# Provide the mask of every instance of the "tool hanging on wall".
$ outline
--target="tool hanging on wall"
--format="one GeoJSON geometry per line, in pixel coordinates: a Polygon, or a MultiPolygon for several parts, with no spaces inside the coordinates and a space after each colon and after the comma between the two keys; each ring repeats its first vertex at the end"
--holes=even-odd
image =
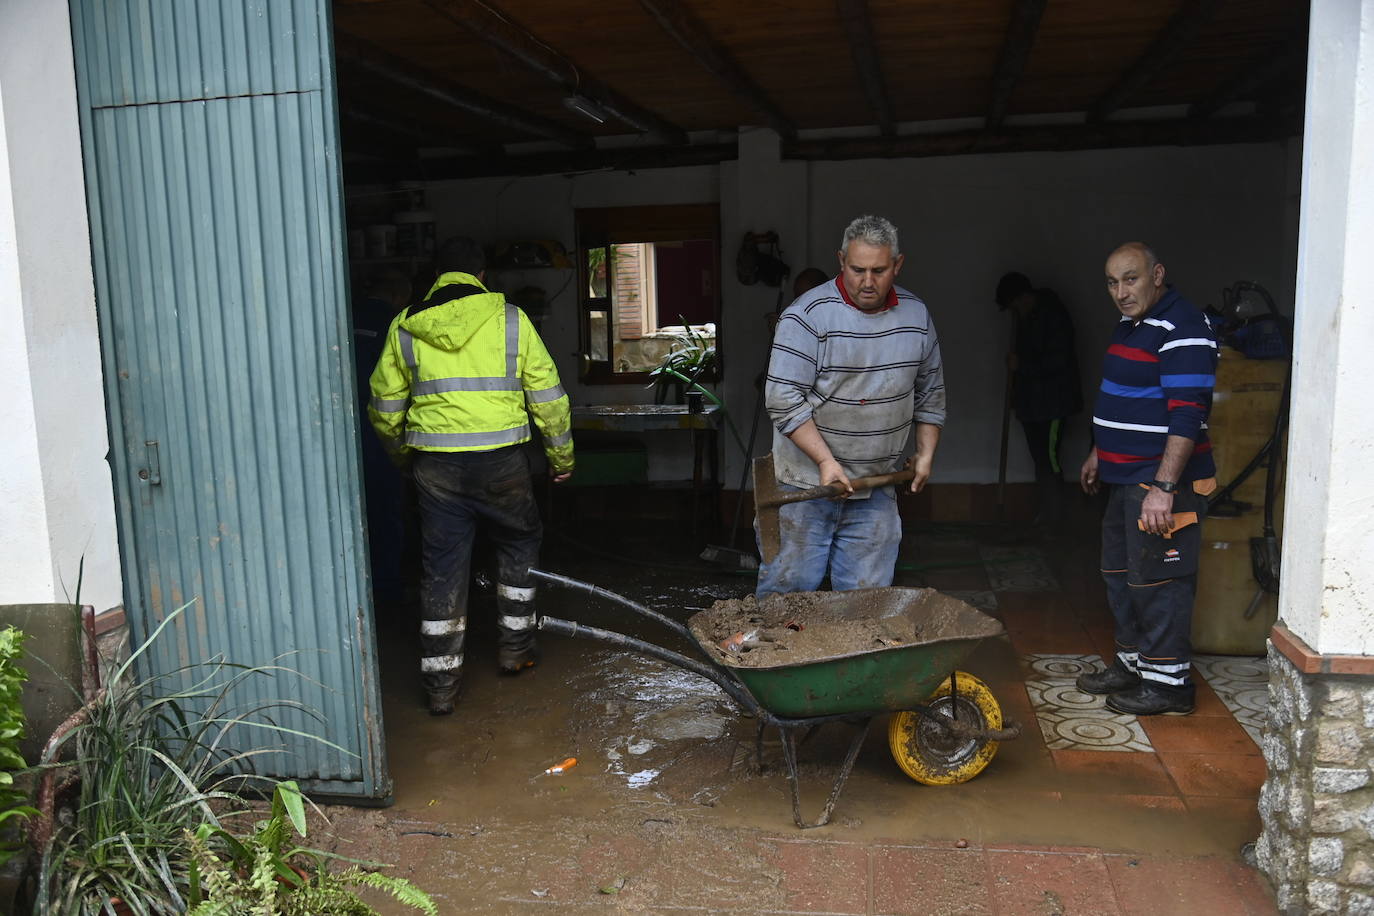
{"type": "Polygon", "coordinates": [[[781,258],[778,235],[775,231],[770,230],[763,233],[746,233],[738,252],[736,262],[737,278],[743,285],[753,285],[760,282],[769,287],[780,287],[784,279],[790,275],[790,267],[781,258]]]}

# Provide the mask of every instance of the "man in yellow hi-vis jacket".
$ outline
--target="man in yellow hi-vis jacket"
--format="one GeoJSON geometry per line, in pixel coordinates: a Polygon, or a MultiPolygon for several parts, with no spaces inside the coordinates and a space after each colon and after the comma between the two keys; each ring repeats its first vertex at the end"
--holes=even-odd
{"type": "Polygon", "coordinates": [[[568,480],[574,465],[569,403],[550,355],[525,313],[484,287],[485,259],[482,248],[470,239],[454,239],[440,251],[438,278],[424,300],[403,310],[391,324],[383,352],[370,379],[371,399],[368,414],[377,433],[399,464],[411,463],[419,498],[423,544],[421,671],[432,715],[450,714],[460,685],[472,545],[479,519],[496,543],[498,560],[499,667],[514,674],[536,661],[534,587],[528,569],[537,563],[542,528],[532,489],[527,455],[521,445],[532,438],[531,419],[541,434],[553,482],[568,480]]]}

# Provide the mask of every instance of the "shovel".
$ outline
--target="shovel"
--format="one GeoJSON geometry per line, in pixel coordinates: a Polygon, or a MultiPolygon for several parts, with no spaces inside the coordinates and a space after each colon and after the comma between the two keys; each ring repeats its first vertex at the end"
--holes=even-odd
{"type": "MultiPolygon", "coordinates": [[[[776,481],[772,453],[754,459],[754,492],[761,556],[766,563],[775,559],[780,547],[779,506],[792,503],[837,496],[845,491],[837,484],[819,486],[797,491],[782,491],[776,481]]],[[[855,491],[880,487],[913,479],[915,473],[909,469],[885,474],[853,479],[849,482],[855,491]]]]}

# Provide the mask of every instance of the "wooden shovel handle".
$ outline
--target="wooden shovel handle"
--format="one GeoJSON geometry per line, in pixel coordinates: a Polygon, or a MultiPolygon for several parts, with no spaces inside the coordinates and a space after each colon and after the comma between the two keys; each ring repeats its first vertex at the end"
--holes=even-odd
{"type": "MultiPolygon", "coordinates": [[[[837,483],[809,488],[801,491],[781,493],[758,503],[758,508],[769,508],[786,504],[840,495],[844,491],[837,483]]],[[[911,480],[915,475],[911,469],[884,474],[853,479],[849,482],[855,491],[870,489],[911,480]]]]}

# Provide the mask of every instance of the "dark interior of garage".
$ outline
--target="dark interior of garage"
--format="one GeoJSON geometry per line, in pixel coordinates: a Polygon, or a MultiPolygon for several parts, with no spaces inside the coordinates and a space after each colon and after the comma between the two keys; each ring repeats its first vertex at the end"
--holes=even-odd
{"type": "MultiPolygon", "coordinates": [[[[735,828],[788,829],[784,749],[770,740],[763,776],[748,768],[754,730],[724,695],[674,668],[583,640],[546,636],[541,666],[516,678],[496,677],[491,572],[479,545],[470,603],[468,669],[454,719],[427,718],[415,674],[416,522],[413,504],[403,512],[402,589],[376,602],[388,743],[399,811],[472,831],[466,881],[503,905],[580,901],[604,879],[650,910],[724,902],[730,911],[852,910],[838,877],[799,904],[797,884],[760,886],[757,875],[804,858],[814,874],[839,875],[851,852],[879,870],[905,841],[945,864],[945,840],[969,842],[1005,866],[1019,844],[1072,857],[1096,848],[1110,889],[1130,886],[1128,849],[1210,862],[1185,888],[1225,888],[1237,913],[1267,911],[1238,851],[1259,830],[1254,800],[1264,773],[1253,703],[1277,598],[1259,578],[1250,544],[1282,519],[1282,494],[1265,485],[1280,464],[1287,349],[1274,339],[1293,312],[1308,4],[1294,1],[1178,0],[1155,4],[1061,0],[722,2],[718,0],[335,0],[334,40],[353,307],[400,280],[416,301],[434,278],[433,251],[454,235],[472,236],[487,248],[487,283],[526,311],[550,350],[572,405],[578,468],[566,486],[539,481],[545,568],[603,586],[677,619],[753,591],[752,459],[768,452],[772,426],[758,408],[773,324],[806,267],[834,277],[841,230],[857,215],[876,212],[897,225],[906,259],[898,282],[928,304],[942,346],[950,408],[929,486],[900,500],[905,529],[895,585],[940,590],[990,614],[1006,628],[966,661],[1024,730],[976,781],[942,790],[913,784],[886,760],[886,727],[868,734],[836,814],[836,847],[755,846],[735,828]],[[1209,522],[1193,635],[1205,700],[1184,720],[1083,720],[1063,696],[1065,673],[1113,655],[1096,554],[1101,505],[1078,491],[1078,466],[1090,447],[1090,407],[1067,421],[1057,523],[1042,525],[1043,492],[1007,400],[1010,321],[993,300],[998,277],[1015,270],[1057,293],[1072,317],[1088,406],[1116,315],[1102,289],[1102,262],[1115,245],[1139,238],[1159,252],[1171,283],[1239,334],[1223,350],[1212,427],[1223,494],[1209,522]],[[712,354],[688,385],[653,372],[679,350],[712,354]],[[678,887],[655,860],[678,856],[709,876],[700,894],[678,887]],[[529,760],[578,757],[570,779],[530,778],[529,760]],[[730,867],[707,868],[712,843],[735,850],[730,867]],[[516,853],[528,863],[508,882],[498,864],[516,853]],[[558,819],[557,844],[539,838],[542,819],[558,819]]],[[[540,612],[678,644],[607,602],[541,584],[540,612]]],[[[826,731],[800,751],[807,805],[819,806],[849,738],[826,731]]],[[[870,885],[867,912],[986,912],[973,904],[883,905],[870,885]]],[[[1069,912],[1113,912],[1093,890],[1068,882],[1069,912]]],[[[997,882],[965,876],[975,901],[997,882]]],[[[412,836],[404,854],[431,859],[412,836]]]]}

